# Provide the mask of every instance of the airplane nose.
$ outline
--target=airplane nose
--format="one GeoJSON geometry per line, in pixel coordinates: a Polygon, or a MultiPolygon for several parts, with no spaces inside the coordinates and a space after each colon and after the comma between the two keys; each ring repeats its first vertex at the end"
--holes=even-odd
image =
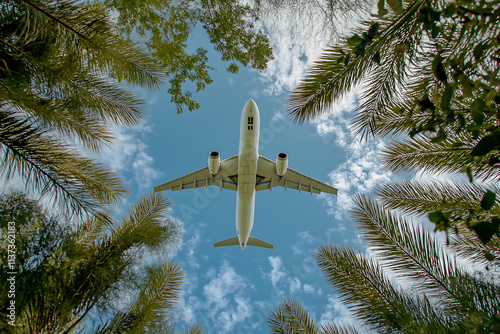
{"type": "Polygon", "coordinates": [[[242,250],[244,250],[245,246],[245,244],[243,243],[240,245],[242,250]]]}
{"type": "Polygon", "coordinates": [[[253,99],[249,99],[246,103],[244,107],[244,109],[249,110],[247,109],[254,110],[258,107],[257,106],[254,100],[253,99]]]}

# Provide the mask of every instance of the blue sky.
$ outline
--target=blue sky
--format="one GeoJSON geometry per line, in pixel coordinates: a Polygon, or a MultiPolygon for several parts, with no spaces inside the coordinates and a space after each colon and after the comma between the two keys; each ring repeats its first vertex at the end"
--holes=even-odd
{"type": "Polygon", "coordinates": [[[319,243],[330,242],[363,250],[362,244],[347,215],[352,195],[358,192],[370,192],[377,184],[389,180],[391,174],[381,170],[376,161],[376,152],[384,143],[375,141],[361,143],[353,137],[348,127],[352,111],[356,104],[355,93],[350,94],[331,109],[331,113],[312,123],[301,126],[288,121],[286,110],[289,93],[327,42],[321,35],[296,34],[288,25],[268,30],[276,58],[263,74],[244,67],[237,76],[224,71],[226,64],[219,62],[220,56],[214,52],[200,29],[190,41],[191,48],[202,46],[210,50],[209,57],[217,71],[212,73],[214,83],[194,98],[203,106],[198,110],[177,115],[166,91],[151,92],[138,88],[131,89],[147,100],[150,115],[140,127],[132,129],[118,128],[118,144],[102,155],[102,159],[123,175],[132,191],[127,203],[132,203],[138,196],[152,191],[154,186],[207,166],[208,153],[213,150],[219,151],[223,160],[238,153],[239,123],[242,107],[248,99],[253,98],[259,107],[261,116],[260,154],[274,160],[280,151],[289,155],[289,167],[338,188],[338,196],[323,194],[319,196],[276,188],[271,192],[257,192],[255,219],[252,235],[275,245],[275,250],[248,247],[243,251],[238,247],[213,248],[213,243],[235,235],[235,215],[236,193],[218,188],[186,190],[181,193],[166,192],[173,202],[168,215],[182,227],[183,234],[178,246],[166,250],[160,257],[173,256],[184,268],[186,277],[176,317],[179,328],[200,322],[208,333],[256,333],[269,331],[266,322],[268,311],[275,308],[284,297],[292,297],[302,302],[318,321],[349,321],[349,314],[326,283],[314,261],[312,254],[319,243]]]}

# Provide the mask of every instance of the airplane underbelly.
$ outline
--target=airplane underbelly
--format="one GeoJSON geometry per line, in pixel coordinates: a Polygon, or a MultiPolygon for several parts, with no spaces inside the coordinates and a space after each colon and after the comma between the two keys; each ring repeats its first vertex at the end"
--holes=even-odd
{"type": "Polygon", "coordinates": [[[252,229],[253,225],[254,217],[255,195],[250,198],[242,197],[238,196],[237,201],[236,224],[237,230],[239,231],[240,235],[246,238],[250,233],[252,229]]]}
{"type": "Polygon", "coordinates": [[[245,240],[250,233],[253,226],[254,218],[255,196],[256,174],[258,154],[255,150],[254,152],[244,152],[248,154],[242,154],[239,156],[238,173],[237,207],[236,214],[236,226],[239,233],[245,240]]]}

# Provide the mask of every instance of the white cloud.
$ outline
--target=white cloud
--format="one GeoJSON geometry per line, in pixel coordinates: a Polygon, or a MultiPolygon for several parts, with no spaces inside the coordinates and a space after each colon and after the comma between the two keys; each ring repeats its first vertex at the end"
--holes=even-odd
{"type": "Polygon", "coordinates": [[[237,303],[236,308],[231,308],[227,310],[221,312],[218,318],[218,322],[222,327],[225,332],[230,333],[234,328],[236,324],[244,321],[245,319],[250,317],[253,311],[253,307],[250,302],[249,298],[244,298],[240,296],[235,296],[234,301],[237,303]]]}
{"type": "Polygon", "coordinates": [[[312,285],[306,284],[303,285],[304,292],[308,293],[313,294],[317,291],[315,289],[312,285]]]}
{"type": "MultiPolygon", "coordinates": [[[[371,139],[363,141],[354,135],[350,127],[352,111],[356,106],[355,94],[351,93],[345,97],[342,101],[332,107],[331,112],[323,115],[314,121],[318,135],[327,138],[335,136],[334,143],[345,151],[345,155],[344,162],[339,165],[336,169],[330,172],[329,177],[332,184],[339,190],[336,199],[329,196],[320,196],[327,206],[327,213],[334,215],[338,222],[345,218],[345,214],[352,205],[352,196],[357,193],[366,193],[372,191],[376,186],[391,180],[392,172],[383,169],[380,165],[378,157],[379,152],[384,148],[385,142],[380,139],[371,139]]],[[[330,234],[337,231],[342,232],[346,229],[342,225],[330,230],[330,234]]]]}
{"type": "Polygon", "coordinates": [[[378,162],[378,154],[380,145],[384,143],[380,140],[373,140],[371,141],[353,145],[349,145],[350,148],[347,160],[330,173],[329,177],[334,187],[338,188],[337,201],[336,203],[331,199],[326,198],[329,213],[334,215],[338,221],[344,217],[345,212],[352,206],[352,195],[356,193],[366,193],[371,191],[378,185],[390,181],[392,172],[383,169],[378,162]]]}
{"type": "Polygon", "coordinates": [[[274,287],[275,287],[278,282],[285,277],[286,277],[286,274],[283,268],[282,260],[280,256],[272,256],[268,257],[269,262],[272,268],[271,272],[265,276],[269,277],[274,287]]]}
{"type": "Polygon", "coordinates": [[[193,282],[188,279],[194,275],[187,274],[188,280],[178,304],[179,308],[180,318],[187,324],[191,325],[196,322],[211,324],[214,332],[221,333],[232,333],[237,324],[244,321],[252,315],[254,308],[251,302],[248,290],[255,289],[249,282],[248,279],[238,274],[228,261],[223,260],[218,270],[212,268],[208,270],[205,276],[208,281],[203,287],[203,294],[197,293],[196,275],[193,282]]]}
{"type": "Polygon", "coordinates": [[[298,277],[294,277],[293,279],[290,279],[290,293],[292,294],[297,291],[301,291],[300,290],[302,286],[302,285],[298,277]]]}
{"type": "Polygon", "coordinates": [[[229,301],[226,299],[229,294],[239,289],[247,286],[246,280],[241,276],[237,274],[232,266],[230,266],[228,261],[223,260],[217,276],[214,271],[212,274],[212,278],[208,284],[204,288],[204,294],[208,303],[213,304],[217,308],[221,308],[229,301]]]}
{"type": "Polygon", "coordinates": [[[141,134],[151,131],[147,126],[141,126],[136,128],[116,127],[114,130],[116,139],[113,144],[108,147],[102,149],[102,152],[99,158],[103,163],[109,166],[114,172],[133,172],[135,180],[141,192],[151,188],[154,180],[158,178],[161,173],[153,168],[153,158],[147,153],[148,147],[140,138],[141,134]]]}
{"type": "Polygon", "coordinates": [[[320,323],[330,322],[334,322],[338,324],[345,323],[350,323],[353,319],[350,312],[344,304],[340,302],[340,300],[332,295],[328,295],[328,303],[320,317],[320,323]]]}
{"type": "Polygon", "coordinates": [[[188,263],[191,267],[196,269],[200,267],[200,266],[196,259],[195,255],[195,251],[200,241],[201,237],[201,231],[197,229],[194,232],[193,236],[186,242],[187,251],[188,263]]]}
{"type": "Polygon", "coordinates": [[[290,91],[295,87],[313,61],[318,58],[323,48],[325,48],[330,40],[331,34],[322,24],[313,24],[314,17],[321,14],[321,9],[313,6],[308,14],[311,20],[307,20],[304,16],[297,15],[296,8],[291,7],[278,10],[262,10],[260,17],[268,34],[270,45],[273,49],[274,60],[268,63],[267,68],[261,75],[261,78],[268,86],[266,93],[273,95],[278,95],[285,91],[290,91]]]}
{"type": "Polygon", "coordinates": [[[300,240],[306,243],[312,244],[313,243],[318,240],[317,239],[317,238],[311,235],[312,234],[308,231],[302,231],[298,233],[298,236],[300,240]]]}

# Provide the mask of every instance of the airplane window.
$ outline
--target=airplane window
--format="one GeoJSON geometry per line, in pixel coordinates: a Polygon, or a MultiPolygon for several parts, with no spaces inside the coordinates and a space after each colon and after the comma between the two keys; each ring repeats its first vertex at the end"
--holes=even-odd
{"type": "Polygon", "coordinates": [[[253,130],[253,126],[251,125],[249,125],[248,128],[248,130],[253,130]]]}
{"type": "Polygon", "coordinates": [[[253,117],[248,117],[248,124],[253,124],[253,117]]]}

